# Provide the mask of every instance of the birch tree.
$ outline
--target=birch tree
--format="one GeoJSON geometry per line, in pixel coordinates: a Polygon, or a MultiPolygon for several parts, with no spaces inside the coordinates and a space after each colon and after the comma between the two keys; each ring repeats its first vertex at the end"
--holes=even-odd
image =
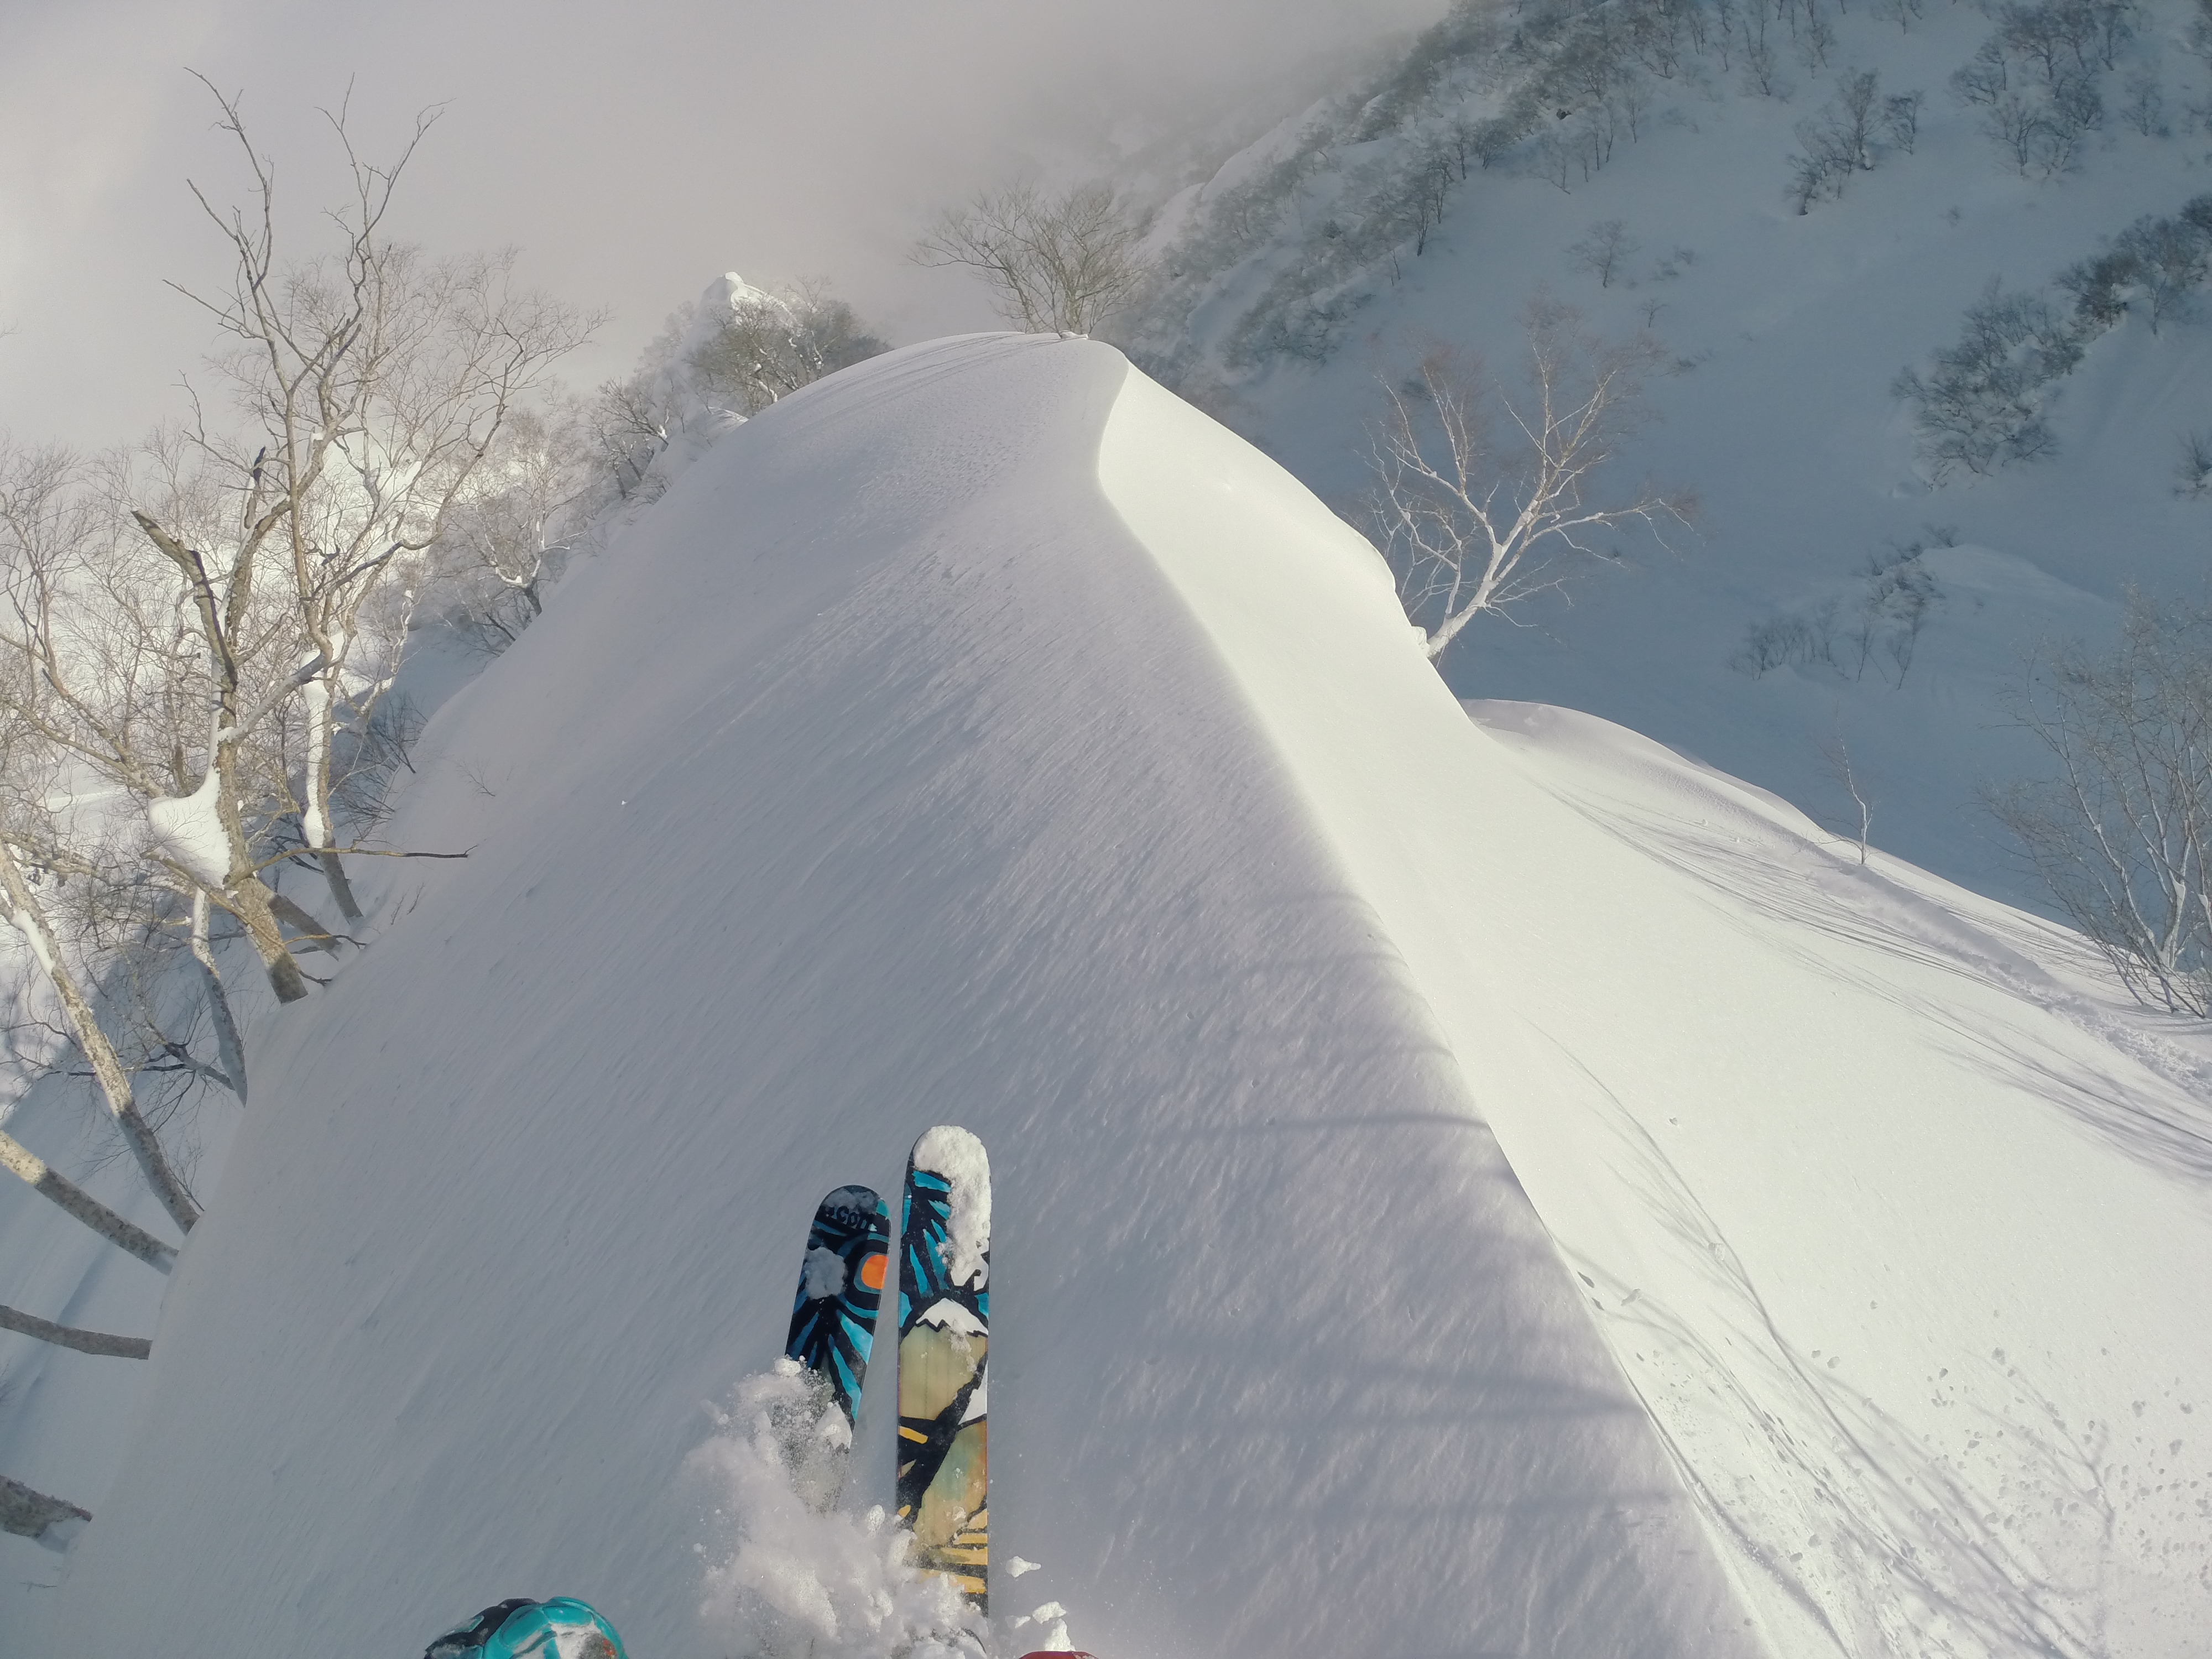
{"type": "Polygon", "coordinates": [[[1616,456],[1621,443],[1650,418],[1643,386],[1664,354],[1649,334],[1608,344],[1589,333],[1571,307],[1539,301],[1526,314],[1528,368],[1525,392],[1509,392],[1473,359],[1445,348],[1427,353],[1407,383],[1386,386],[1387,413],[1370,426],[1370,520],[1396,574],[1408,616],[1422,631],[1430,659],[1439,659],[1471,622],[1567,582],[1582,560],[1608,561],[1617,556],[1601,545],[1601,533],[1635,525],[1656,532],[1690,521],[1695,498],[1650,485],[1610,497],[1597,493],[1595,474],[1616,456]]]}
{"type": "MultiPolygon", "coordinates": [[[[179,733],[179,682],[167,672],[151,617],[132,608],[140,593],[125,570],[100,568],[85,557],[94,541],[97,498],[79,489],[81,468],[64,451],[21,452],[0,445],[0,915],[17,930],[59,1005],[70,1038],[84,1057],[108,1111],[147,1182],[180,1230],[189,1231],[199,1211],[137,1102],[130,1072],[98,1017],[95,988],[53,916],[49,896],[71,877],[89,884],[102,875],[94,860],[68,842],[49,804],[72,762],[144,799],[159,793],[161,781],[148,755],[149,737],[165,732],[173,747],[179,733]],[[61,619],[70,611],[100,621],[71,629],[61,619]]],[[[18,1149],[0,1162],[105,1236],[151,1262],[161,1250],[18,1149]]]]}
{"type": "Polygon", "coordinates": [[[60,450],[0,451],[0,703],[12,722],[15,764],[28,745],[42,745],[129,794],[144,811],[155,863],[182,891],[201,890],[238,921],[281,1001],[305,996],[306,983],[279,927],[257,838],[271,794],[289,798],[280,760],[274,772],[264,727],[307,677],[293,668],[301,653],[292,611],[268,605],[253,581],[266,544],[287,510],[270,500],[258,466],[235,519],[227,509],[195,440],[172,434],[149,444],[137,471],[121,456],[96,469],[60,450]],[[135,496],[155,510],[123,508],[135,496]]]}
{"type": "Polygon", "coordinates": [[[169,1162],[154,1131],[137,1105],[127,1072],[97,1019],[93,1005],[26,876],[16,848],[0,830],[0,896],[5,899],[7,918],[21,933],[61,1004],[72,1036],[88,1062],[108,1109],[147,1182],[179,1229],[188,1233],[200,1216],[198,1206],[169,1162]]]}
{"type": "MultiPolygon", "coordinates": [[[[435,260],[384,229],[396,185],[436,117],[426,114],[388,167],[363,161],[349,137],[344,107],[327,118],[349,171],[349,197],[326,216],[339,233],[337,251],[300,262],[279,257],[274,166],[251,142],[237,103],[202,78],[221,108],[220,128],[235,138],[251,180],[246,207],[218,210],[196,185],[192,191],[233,255],[230,288],[210,295],[181,289],[211,316],[228,346],[215,362],[245,419],[235,435],[195,422],[190,442],[245,506],[217,575],[176,527],[141,509],[136,519],[194,596],[227,711],[216,727],[208,776],[227,835],[238,805],[226,744],[249,735],[251,715],[236,701],[237,618],[264,562],[282,568],[295,608],[305,655],[291,681],[301,690],[306,752],[300,797],[301,835],[347,921],[362,915],[337,848],[332,810],[332,752],[351,678],[361,672],[364,611],[381,587],[396,580],[411,597],[428,549],[507,422],[556,360],[587,338],[597,320],[515,283],[513,252],[435,260]]],[[[411,604],[404,595],[393,629],[402,634],[411,604]]]]}

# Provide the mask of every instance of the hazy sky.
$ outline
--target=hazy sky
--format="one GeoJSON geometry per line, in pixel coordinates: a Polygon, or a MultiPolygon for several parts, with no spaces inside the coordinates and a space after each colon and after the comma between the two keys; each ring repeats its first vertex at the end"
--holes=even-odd
{"type": "Polygon", "coordinates": [[[252,0],[0,0],[0,429],[94,445],[130,437],[177,408],[173,385],[207,348],[207,329],[163,279],[204,284],[223,276],[221,246],[185,191],[189,177],[220,204],[244,199],[240,161],[187,64],[243,97],[256,144],[275,157],[292,246],[306,249],[338,178],[318,106],[335,107],[353,79],[353,127],[368,159],[390,156],[421,106],[447,106],[398,198],[399,234],[443,252],[517,245],[531,280],[614,317],[568,378],[590,384],[625,368],[670,311],[726,269],[763,283],[822,274],[896,341],[993,323],[976,290],[954,273],[915,270],[902,255],[934,211],[975,187],[1024,168],[1068,176],[1182,125],[1276,106],[1443,12],[1444,0],[819,0],[771,7],[757,0],[646,0],[620,6],[560,0],[392,0],[362,6],[252,0]]]}

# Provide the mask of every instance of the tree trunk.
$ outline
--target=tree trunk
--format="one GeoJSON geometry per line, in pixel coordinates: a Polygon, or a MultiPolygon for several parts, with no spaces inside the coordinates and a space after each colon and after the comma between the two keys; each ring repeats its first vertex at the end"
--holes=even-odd
{"type": "Polygon", "coordinates": [[[14,1331],[61,1346],[95,1355],[144,1359],[150,1356],[150,1343],[148,1339],[118,1336],[60,1325],[0,1304],[0,1329],[14,1331]]]}
{"type": "Polygon", "coordinates": [[[255,874],[248,874],[246,878],[226,890],[225,899],[244,929],[267,974],[272,989],[282,1002],[298,1001],[307,995],[306,981],[283,939],[270,908],[271,893],[255,874]]]}
{"type": "Polygon", "coordinates": [[[169,1271],[176,1250],[109,1209],[51,1168],[4,1132],[0,1132],[0,1166],[20,1177],[40,1194],[115,1245],[164,1273],[169,1271]]]}
{"type": "MultiPolygon", "coordinates": [[[[224,898],[247,935],[281,1003],[301,1000],[307,994],[305,981],[281,933],[270,908],[271,891],[260,879],[245,831],[237,780],[236,738],[219,726],[213,739],[215,763],[219,779],[216,809],[228,842],[230,861],[224,884],[224,898]]],[[[226,708],[222,716],[228,719],[232,712],[226,708]]]]}
{"type": "Polygon", "coordinates": [[[313,949],[333,955],[337,953],[336,937],[314,916],[288,896],[279,892],[272,892],[270,898],[271,912],[278,921],[291,926],[301,938],[297,941],[313,949]]]}
{"type": "MultiPolygon", "coordinates": [[[[240,804],[237,747],[244,734],[233,722],[244,717],[238,705],[239,665],[230,641],[244,624],[251,596],[255,554],[263,538],[283,515],[283,508],[264,515],[252,526],[231,568],[228,594],[220,606],[202,558],[143,511],[133,509],[133,516],[160,551],[177,566],[196,605],[220,693],[210,717],[210,763],[217,778],[216,813],[227,842],[228,864],[221,884],[224,903],[240,921],[264,968],[273,990],[282,1003],[300,1000],[307,994],[304,980],[269,911],[267,889],[259,882],[240,804]]],[[[253,472],[255,499],[259,496],[261,474],[258,462],[253,472]]]]}
{"type": "Polygon", "coordinates": [[[14,847],[0,842],[0,887],[4,887],[15,921],[61,1000],[68,1022],[99,1083],[106,1103],[144,1176],[180,1230],[188,1233],[200,1214],[135,1102],[127,1075],[68,966],[16,860],[14,847]]]}
{"type": "Polygon", "coordinates": [[[343,917],[349,921],[361,921],[363,914],[359,906],[342,864],[339,854],[335,848],[326,846],[318,849],[318,858],[328,886],[343,917]]]}
{"type": "MultiPolygon", "coordinates": [[[[362,916],[334,845],[330,808],[331,757],[337,699],[331,683],[337,672],[335,667],[309,680],[303,688],[308,750],[306,781],[307,804],[302,815],[303,837],[315,853],[335,902],[346,921],[359,921],[362,916]]],[[[325,644],[323,655],[335,664],[338,659],[338,653],[325,644]]]]}
{"type": "Polygon", "coordinates": [[[90,1511],[40,1492],[0,1474],[0,1529],[16,1535],[36,1539],[55,1523],[72,1519],[88,1522],[92,1518],[90,1511]]]}
{"type": "Polygon", "coordinates": [[[190,948],[202,974],[205,998],[223,1071],[236,1097],[243,1106],[247,1098],[247,1084],[242,1041],[214,959],[209,939],[210,903],[205,890],[194,888],[190,948]]]}

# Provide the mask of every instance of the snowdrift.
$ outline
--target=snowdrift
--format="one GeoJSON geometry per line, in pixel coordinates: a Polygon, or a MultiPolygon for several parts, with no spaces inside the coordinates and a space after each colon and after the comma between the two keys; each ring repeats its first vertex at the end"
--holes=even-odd
{"type": "MultiPolygon", "coordinates": [[[[990,337],[907,349],[812,387],[726,438],[430,729],[394,841],[469,860],[390,866],[375,945],[324,996],[264,1028],[252,1109],[167,1297],[143,1420],[58,1593],[55,1654],[411,1652],[448,1620],[503,1595],[582,1595],[609,1613],[640,1659],[733,1652],[740,1638],[697,1613],[722,1523],[684,1464],[733,1384],[778,1352],[805,1221],[823,1190],[857,1179],[889,1192],[916,1133],[952,1121],[985,1138],[998,1180],[993,1380],[994,1611],[1062,1602],[1077,1642],[1103,1654],[1721,1656],[1767,1652],[2182,1652],[2204,1604],[2202,1287],[2212,1262],[2212,1142],[2180,1057],[2080,989],[2055,931],[1832,843],[1781,805],[1598,722],[1514,706],[1470,722],[1422,659],[1374,553],[1271,463],[1089,342],[990,337]]],[[[888,1494],[890,1413],[871,1398],[854,1498],[888,1494]]]]}

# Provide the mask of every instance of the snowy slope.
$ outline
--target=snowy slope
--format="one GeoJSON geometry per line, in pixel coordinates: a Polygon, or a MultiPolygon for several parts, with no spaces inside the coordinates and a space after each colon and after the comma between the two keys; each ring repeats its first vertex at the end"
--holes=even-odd
{"type": "MultiPolygon", "coordinates": [[[[374,945],[325,996],[263,1026],[254,1103],[167,1297],[143,1417],[30,1650],[70,1655],[413,1651],[442,1621],[501,1595],[570,1592],[605,1606],[641,1657],[741,1651],[744,1633],[694,1614],[727,1538],[686,1455],[714,1433],[702,1407],[777,1352],[804,1222],[822,1190],[856,1178],[890,1188],[911,1137],[942,1120],[983,1135],[997,1176],[994,1557],[1041,1561],[997,1607],[1064,1602],[1076,1640],[1103,1654],[2187,1653],[2202,1618],[2206,1451],[2191,1430],[2212,1344],[2198,1315],[2212,1245],[2203,1056],[2100,1002],[2063,935],[1878,856],[1867,872],[1784,805],[1600,721],[1518,706],[1461,710],[1421,659],[1375,556],[1269,461],[1086,342],[983,338],[914,349],[848,371],[729,435],[430,729],[395,837],[469,860],[392,866],[374,945]]],[[[872,1399],[860,1448],[877,1498],[888,1488],[888,1414],[872,1399]]]]}
{"type": "MultiPolygon", "coordinates": [[[[1095,454],[1127,370],[1117,353],[1079,343],[989,341],[909,352],[752,423],[684,478],[638,540],[567,589],[563,609],[443,717],[402,832],[410,846],[477,849],[392,895],[392,932],[333,998],[272,1035],[254,1113],[165,1310],[149,1425],[66,1588],[62,1651],[299,1652],[333,1627],[395,1652],[456,1607],[554,1583],[599,1601],[643,1655],[694,1651],[702,1498],[678,1480],[708,1400],[777,1352],[803,1225],[821,1190],[856,1177],[888,1188],[915,1133],[957,1120],[989,1142],[999,1181],[995,1527],[1001,1549],[1045,1563],[1034,1600],[1067,1602],[1085,1638],[1119,1654],[1249,1650],[1441,1651],[1466,1644],[1600,1654],[1724,1652],[1740,1622],[1665,1462],[1365,906],[1347,885],[1197,625],[1098,489],[1095,454]]],[[[1449,696],[1430,678],[1431,708],[1471,742],[1449,696]]]]}

